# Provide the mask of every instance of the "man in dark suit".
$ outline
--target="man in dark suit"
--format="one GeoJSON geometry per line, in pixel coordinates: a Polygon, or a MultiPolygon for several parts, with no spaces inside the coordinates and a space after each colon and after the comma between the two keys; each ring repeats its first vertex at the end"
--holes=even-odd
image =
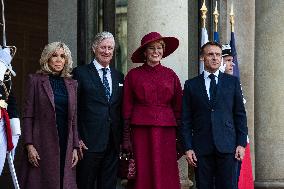
{"type": "Polygon", "coordinates": [[[238,78],[227,74],[221,73],[219,70],[222,54],[221,45],[215,42],[207,42],[201,49],[201,58],[204,62],[204,72],[198,76],[185,82],[183,100],[181,133],[183,138],[186,152],[186,157],[188,162],[191,166],[195,167],[195,171],[198,189],[237,189],[237,181],[236,177],[237,167],[237,160],[243,159],[245,151],[245,147],[247,142],[247,121],[240,84],[238,78]]]}
{"type": "Polygon", "coordinates": [[[109,66],[114,53],[115,43],[113,35],[108,32],[102,32],[97,34],[92,45],[92,49],[95,55],[95,59],[89,64],[77,67],[74,71],[74,77],[78,82],[78,123],[79,135],[81,138],[80,144],[83,149],[83,152],[81,148],[81,155],[82,159],[79,164],[77,174],[78,189],[115,189],[117,176],[119,152],[119,148],[122,137],[121,105],[122,101],[123,74],[109,66]]]}

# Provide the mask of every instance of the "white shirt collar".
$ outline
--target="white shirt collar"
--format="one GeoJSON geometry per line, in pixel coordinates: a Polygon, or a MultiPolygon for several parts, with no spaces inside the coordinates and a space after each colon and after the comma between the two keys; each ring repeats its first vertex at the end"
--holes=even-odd
{"type": "MultiPolygon", "coordinates": [[[[204,77],[205,79],[208,78],[211,73],[205,70],[204,71],[204,77]]],[[[216,75],[214,76],[218,78],[219,74],[219,68],[217,71],[212,74],[216,75]]]]}
{"type": "Polygon", "coordinates": [[[97,70],[98,71],[102,69],[103,68],[108,68],[109,71],[110,69],[109,65],[106,67],[104,67],[95,60],[97,59],[94,59],[93,62],[97,70]]]}

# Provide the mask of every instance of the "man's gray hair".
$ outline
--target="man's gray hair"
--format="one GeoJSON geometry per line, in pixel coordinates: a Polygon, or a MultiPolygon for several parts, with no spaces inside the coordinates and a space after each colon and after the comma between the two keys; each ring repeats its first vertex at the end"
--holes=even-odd
{"type": "Polygon", "coordinates": [[[115,42],[113,34],[109,32],[105,31],[98,33],[95,37],[93,41],[92,47],[94,51],[98,45],[105,39],[112,39],[114,43],[115,46],[115,42]]]}

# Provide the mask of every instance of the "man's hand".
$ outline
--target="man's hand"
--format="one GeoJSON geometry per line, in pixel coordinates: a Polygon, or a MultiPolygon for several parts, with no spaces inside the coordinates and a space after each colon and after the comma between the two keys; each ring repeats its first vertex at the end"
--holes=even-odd
{"type": "Polygon", "coordinates": [[[79,143],[79,153],[78,151],[79,160],[82,160],[83,158],[83,150],[88,150],[87,146],[86,146],[82,140],[80,140],[79,143]]]}
{"type": "Polygon", "coordinates": [[[245,153],[245,148],[242,146],[237,146],[236,150],[235,157],[237,160],[242,161],[244,157],[245,153]]]}
{"type": "Polygon", "coordinates": [[[197,167],[196,162],[197,164],[197,159],[195,154],[193,150],[189,150],[187,151],[186,152],[186,160],[188,161],[189,165],[194,166],[192,167],[197,167]]]}

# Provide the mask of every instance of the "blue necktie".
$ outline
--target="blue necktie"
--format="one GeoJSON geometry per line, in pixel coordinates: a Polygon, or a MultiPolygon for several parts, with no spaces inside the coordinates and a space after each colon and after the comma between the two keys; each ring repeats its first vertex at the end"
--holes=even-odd
{"type": "Polygon", "coordinates": [[[209,77],[211,80],[209,90],[210,98],[210,102],[213,103],[215,99],[216,93],[216,89],[217,87],[216,83],[215,76],[214,74],[210,74],[209,77]]]}
{"type": "Polygon", "coordinates": [[[109,68],[102,68],[103,74],[103,85],[105,89],[105,92],[108,102],[110,98],[110,88],[108,80],[106,76],[108,69],[109,68]]]}

